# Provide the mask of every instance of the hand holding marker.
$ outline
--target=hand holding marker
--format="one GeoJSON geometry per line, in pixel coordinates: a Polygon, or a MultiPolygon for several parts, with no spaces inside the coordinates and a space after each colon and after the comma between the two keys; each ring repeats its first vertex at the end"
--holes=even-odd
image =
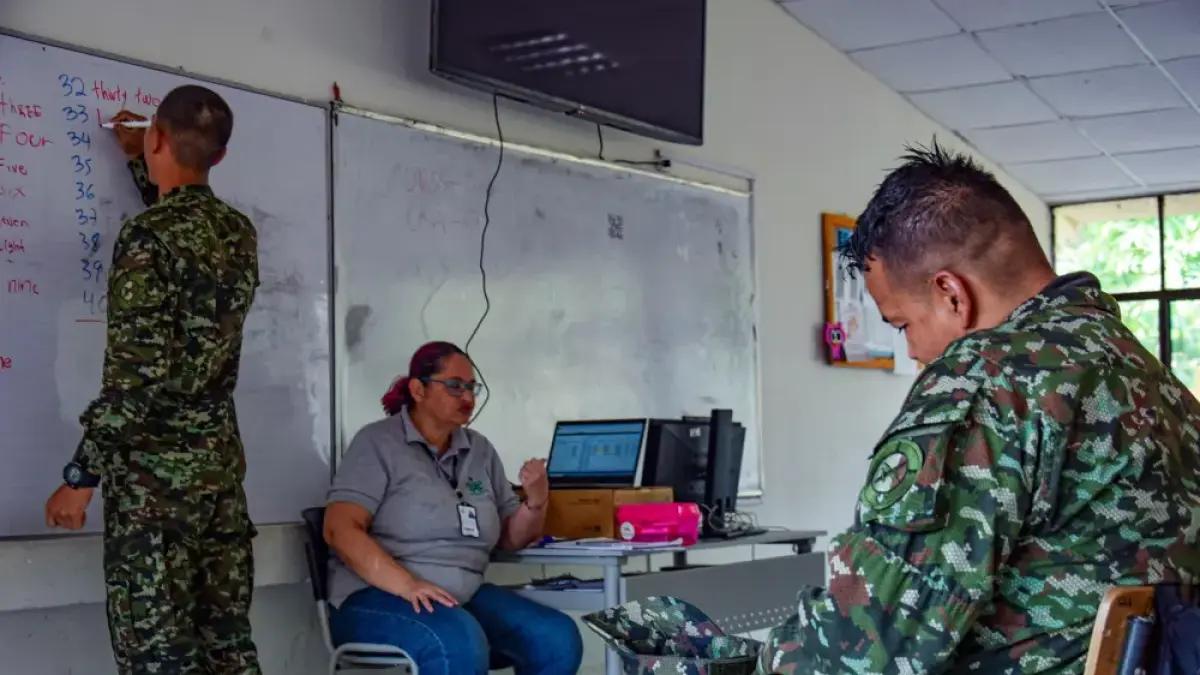
{"type": "Polygon", "coordinates": [[[125,155],[132,160],[143,154],[146,134],[151,125],[150,120],[143,116],[127,110],[123,110],[118,113],[103,126],[114,131],[116,137],[125,155]]]}

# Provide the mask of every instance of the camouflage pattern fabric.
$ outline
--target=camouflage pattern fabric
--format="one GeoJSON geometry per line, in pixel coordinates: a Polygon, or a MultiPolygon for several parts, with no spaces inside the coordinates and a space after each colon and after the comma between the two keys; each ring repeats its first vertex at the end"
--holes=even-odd
{"type": "Polygon", "coordinates": [[[1108,587],[1200,580],[1200,403],[1142,347],[1120,321],[1118,307],[1090,274],[1063,277],[1016,310],[1002,326],[959,339],[919,376],[903,408],[875,450],[859,501],[855,526],[834,539],[829,554],[829,587],[801,591],[797,615],[772,631],[759,663],[762,673],[1082,673],[1093,620],[1108,587]]]}
{"type": "Polygon", "coordinates": [[[147,165],[143,157],[139,157],[128,161],[127,165],[132,174],[135,185],[139,192],[145,205],[149,206],[155,203],[158,198],[158,188],[150,179],[147,165]]]}
{"type": "Polygon", "coordinates": [[[243,491],[239,488],[221,493],[181,491],[171,494],[105,490],[105,521],[104,562],[110,635],[119,672],[134,674],[260,674],[249,618],[253,584],[252,538],[255,531],[249,520],[243,491]]]}
{"type": "Polygon", "coordinates": [[[681,675],[740,675],[753,672],[761,643],[740,637],[726,635],[707,615],[688,603],[671,597],[651,597],[584,617],[584,623],[601,636],[607,644],[619,653],[626,673],[633,675],[671,673],[681,675]]]}
{"type": "MultiPolygon", "coordinates": [[[[108,286],[107,340],[100,395],[81,416],[84,432],[75,460],[103,480],[105,531],[105,568],[113,646],[121,673],[259,673],[247,616],[252,588],[251,527],[242,490],[245,462],[232,396],[237,381],[243,328],[258,282],[256,231],[247,218],[215,197],[207,186],[192,185],[173,190],[123,226],[115,244],[108,286]]],[[[154,195],[142,162],[132,163],[135,181],[147,201],[154,195]]]]}

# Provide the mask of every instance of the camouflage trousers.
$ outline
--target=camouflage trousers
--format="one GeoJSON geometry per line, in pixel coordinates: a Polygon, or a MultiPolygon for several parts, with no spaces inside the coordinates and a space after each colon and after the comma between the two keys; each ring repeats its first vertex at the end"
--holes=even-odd
{"type": "Polygon", "coordinates": [[[150,495],[118,486],[105,492],[104,564],[110,634],[118,670],[123,675],[161,674],[258,675],[260,671],[249,620],[253,581],[253,558],[251,544],[255,531],[248,516],[244,492],[240,486],[224,492],[201,492],[194,494],[150,495]]]}

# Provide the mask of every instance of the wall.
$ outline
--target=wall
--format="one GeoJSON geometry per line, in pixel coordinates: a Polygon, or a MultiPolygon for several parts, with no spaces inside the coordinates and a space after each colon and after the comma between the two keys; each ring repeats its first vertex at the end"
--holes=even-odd
{"type": "MultiPolygon", "coordinates": [[[[672,154],[753,175],[761,321],[759,325],[766,495],[756,510],[764,524],[832,530],[848,525],[868,453],[907,392],[908,380],[890,374],[829,369],[822,363],[817,335],[823,307],[819,212],[858,213],[906,143],[928,141],[934,134],[953,147],[957,140],[766,0],[710,0],[706,142],[703,148],[670,148],[672,154]]],[[[348,103],[488,135],[494,134],[489,97],[442,82],[427,73],[428,0],[207,0],[106,0],[102,8],[84,0],[2,0],[0,26],[300,97],[326,99],[335,80],[348,103]]],[[[259,545],[260,577],[290,584],[261,592],[254,614],[268,672],[311,672],[299,666],[320,652],[312,634],[301,574],[293,560],[299,553],[294,533],[278,532],[259,545]]],[[[42,657],[16,673],[96,672],[105,638],[99,606],[30,610],[0,615],[0,644],[6,654],[36,650],[42,657]],[[67,640],[84,652],[73,660],[53,648],[67,640]]],[[[82,572],[95,544],[73,540],[65,544],[0,544],[0,609],[56,604],[37,600],[22,604],[4,601],[9,588],[52,588],[68,573],[81,589],[74,602],[99,599],[98,572],[82,572]]],[[[506,138],[591,157],[598,150],[593,126],[504,102],[501,112],[506,138]]],[[[645,158],[660,144],[610,130],[605,133],[608,157],[645,158]]],[[[1002,176],[1047,242],[1048,209],[1031,193],[1002,176]]]]}

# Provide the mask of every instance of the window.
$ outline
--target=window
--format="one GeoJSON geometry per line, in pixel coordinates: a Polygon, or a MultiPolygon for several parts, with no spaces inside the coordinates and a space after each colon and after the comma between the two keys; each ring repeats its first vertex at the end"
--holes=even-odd
{"type": "Polygon", "coordinates": [[[1053,208],[1054,261],[1058,274],[1082,270],[1094,272],[1106,290],[1119,301],[1125,323],[1139,340],[1178,376],[1195,393],[1200,396],[1200,192],[1063,206],[1053,208]]]}

